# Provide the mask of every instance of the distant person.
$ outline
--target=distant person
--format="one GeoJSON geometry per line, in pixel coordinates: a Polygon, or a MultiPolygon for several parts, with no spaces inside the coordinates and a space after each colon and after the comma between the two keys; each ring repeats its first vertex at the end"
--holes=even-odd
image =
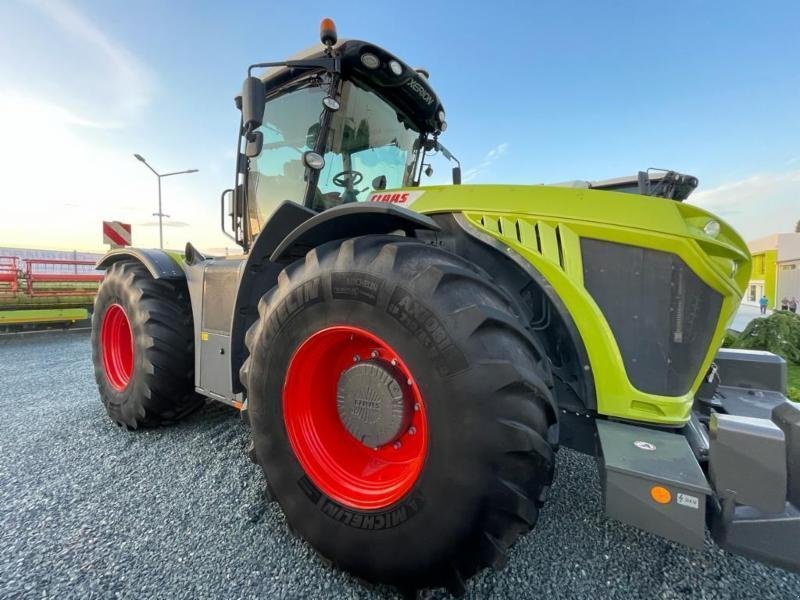
{"type": "Polygon", "coordinates": [[[796,297],[792,297],[788,305],[789,310],[793,313],[797,313],[797,299],[796,297]]]}
{"type": "Polygon", "coordinates": [[[789,303],[789,299],[787,297],[783,297],[781,301],[781,310],[788,310],[789,303]]]}
{"type": "Polygon", "coordinates": [[[768,304],[768,299],[766,295],[762,295],[762,296],[759,301],[760,311],[762,315],[766,314],[766,312],[768,304]]]}

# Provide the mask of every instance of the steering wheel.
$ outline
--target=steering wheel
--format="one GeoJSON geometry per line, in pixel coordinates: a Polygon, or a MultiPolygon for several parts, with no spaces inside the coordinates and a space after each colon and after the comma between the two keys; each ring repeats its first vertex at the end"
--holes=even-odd
{"type": "Polygon", "coordinates": [[[344,188],[351,187],[359,184],[363,179],[363,175],[361,172],[354,170],[345,170],[333,176],[332,181],[336,186],[344,188]]]}

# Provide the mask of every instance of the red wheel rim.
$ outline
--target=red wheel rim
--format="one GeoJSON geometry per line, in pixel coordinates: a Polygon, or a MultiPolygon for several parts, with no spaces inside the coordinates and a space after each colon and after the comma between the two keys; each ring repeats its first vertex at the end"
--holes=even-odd
{"type": "Polygon", "coordinates": [[[106,309],[101,326],[100,336],[103,364],[106,377],[109,383],[114,389],[121,391],[125,389],[130,381],[133,369],[133,336],[129,320],[122,306],[116,303],[111,305],[106,309]]]}
{"type": "Polygon", "coordinates": [[[348,326],[335,326],[317,332],[303,342],[290,360],[283,392],[283,408],[284,420],[291,447],[304,470],[322,492],[345,506],[363,510],[376,510],[390,506],[405,496],[417,481],[423,466],[427,449],[427,425],[424,405],[419,389],[408,368],[395,351],[376,335],[359,328],[348,326]],[[339,417],[336,398],[337,383],[342,373],[361,358],[388,362],[407,380],[414,408],[409,428],[393,442],[377,449],[367,447],[349,433],[339,417]]]}

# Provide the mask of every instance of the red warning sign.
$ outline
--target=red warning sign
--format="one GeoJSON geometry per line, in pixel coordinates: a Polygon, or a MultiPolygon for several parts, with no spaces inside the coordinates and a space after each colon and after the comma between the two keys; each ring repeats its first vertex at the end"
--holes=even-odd
{"type": "Polygon", "coordinates": [[[132,236],[131,231],[131,224],[123,223],[116,221],[103,221],[103,243],[108,244],[113,247],[123,247],[131,245],[132,236]]]}

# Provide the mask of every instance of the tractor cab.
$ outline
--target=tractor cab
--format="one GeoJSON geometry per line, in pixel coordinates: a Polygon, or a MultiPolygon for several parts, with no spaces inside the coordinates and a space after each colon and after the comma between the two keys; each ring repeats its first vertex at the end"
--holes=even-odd
{"type": "MultiPolygon", "coordinates": [[[[246,250],[279,206],[288,200],[318,212],[341,205],[366,201],[373,192],[419,185],[426,151],[442,150],[446,157],[456,160],[438,143],[437,137],[446,129],[444,108],[427,81],[427,73],[410,67],[387,51],[373,44],[355,40],[338,41],[331,21],[326,19],[321,30],[322,48],[312,49],[282,63],[262,63],[251,66],[237,102],[242,114],[236,188],[232,190],[231,237],[246,250]],[[260,76],[253,76],[253,70],[267,68],[260,76]]],[[[453,180],[458,181],[460,173],[456,167],[453,180]]]]}

